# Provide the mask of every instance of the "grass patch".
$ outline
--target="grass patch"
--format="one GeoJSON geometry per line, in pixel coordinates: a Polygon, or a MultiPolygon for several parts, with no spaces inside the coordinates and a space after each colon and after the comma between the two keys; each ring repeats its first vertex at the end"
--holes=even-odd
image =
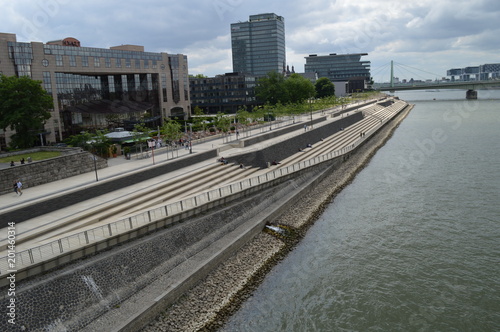
{"type": "Polygon", "coordinates": [[[48,159],[60,156],[62,152],[54,151],[42,151],[40,152],[36,152],[17,155],[16,156],[4,157],[0,158],[0,163],[11,163],[9,162],[13,160],[17,166],[22,158],[24,158],[25,159],[25,163],[27,163],[27,158],[30,157],[34,161],[36,161],[48,159]]]}

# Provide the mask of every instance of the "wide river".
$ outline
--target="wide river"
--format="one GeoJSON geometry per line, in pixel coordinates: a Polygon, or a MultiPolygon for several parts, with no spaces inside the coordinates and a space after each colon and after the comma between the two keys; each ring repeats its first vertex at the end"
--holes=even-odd
{"type": "Polygon", "coordinates": [[[226,324],[225,331],[500,331],[500,90],[478,91],[478,101],[465,101],[465,91],[440,90],[395,93],[401,98],[416,105],[384,147],[379,150],[365,169],[336,197],[293,252],[274,268],[254,294],[226,324]]]}

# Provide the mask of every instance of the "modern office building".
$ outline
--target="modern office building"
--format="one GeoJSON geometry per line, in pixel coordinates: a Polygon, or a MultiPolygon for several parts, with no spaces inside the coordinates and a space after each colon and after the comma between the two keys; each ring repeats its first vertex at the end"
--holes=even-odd
{"type": "Polygon", "coordinates": [[[462,68],[458,68],[447,70],[447,75],[451,81],[466,81],[481,80],[500,79],[500,63],[494,63],[492,64],[485,64],[478,66],[474,66],[462,68]]]}
{"type": "Polygon", "coordinates": [[[244,108],[250,110],[257,105],[254,90],[257,77],[240,73],[228,73],[212,77],[203,78],[193,77],[190,78],[190,93],[192,110],[196,107],[202,108],[205,114],[217,114],[218,112],[227,113],[236,113],[239,109],[244,108]]]}
{"type": "Polygon", "coordinates": [[[268,13],[264,14],[251,15],[248,22],[231,23],[231,33],[233,72],[237,72],[261,77],[266,75],[270,72],[284,72],[286,60],[284,18],[273,13],[268,13]]]}
{"type": "Polygon", "coordinates": [[[305,73],[316,73],[319,78],[324,77],[329,79],[333,82],[348,82],[349,89],[349,93],[365,89],[371,80],[370,75],[370,61],[362,61],[360,57],[368,55],[367,53],[347,54],[340,54],[332,53],[328,55],[320,56],[316,54],[312,54],[307,57],[306,56],[305,73]]]}
{"type": "MultiPolygon", "coordinates": [[[[187,118],[190,114],[190,103],[187,55],[145,52],[143,46],[131,45],[122,45],[107,49],[101,48],[83,47],[78,39],[70,38],[45,43],[39,42],[17,42],[15,34],[0,33],[0,73],[9,76],[28,76],[36,80],[42,81],[43,88],[53,97],[54,103],[51,113],[52,117],[47,121],[41,143],[45,144],[62,140],[65,136],[78,133],[82,130],[103,129],[112,125],[119,126],[128,121],[137,121],[141,118],[161,120],[171,116],[187,118]]],[[[7,132],[3,134],[5,140],[3,144],[8,143],[11,133],[7,132]]]]}

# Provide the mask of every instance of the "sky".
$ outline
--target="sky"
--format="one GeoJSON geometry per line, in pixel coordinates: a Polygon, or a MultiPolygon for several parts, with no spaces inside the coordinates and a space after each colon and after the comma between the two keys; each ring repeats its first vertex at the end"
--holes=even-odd
{"type": "Polygon", "coordinates": [[[145,0],[139,1],[119,0],[0,0],[0,32],[16,33],[18,42],[40,41],[44,42],[72,37],[78,39],[82,46],[104,48],[125,44],[143,45],[150,52],[182,53],[188,56],[189,74],[212,76],[232,72],[230,23],[248,21],[250,15],[265,13],[275,13],[285,18],[286,53],[287,64],[298,72],[304,72],[305,57],[311,54],[325,55],[329,54],[368,53],[362,60],[371,62],[371,73],[376,82],[388,81],[390,77],[390,61],[394,61],[394,76],[404,79],[433,79],[445,77],[448,69],[500,62],[500,0],[421,0],[417,1],[395,0],[296,0],[280,1],[264,0],[145,0]]]}

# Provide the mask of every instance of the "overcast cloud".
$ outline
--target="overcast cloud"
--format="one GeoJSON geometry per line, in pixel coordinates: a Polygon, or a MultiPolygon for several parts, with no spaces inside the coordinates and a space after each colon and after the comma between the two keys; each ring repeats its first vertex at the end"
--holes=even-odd
{"type": "Polygon", "coordinates": [[[390,79],[389,64],[391,60],[408,67],[395,66],[395,75],[401,78],[430,79],[445,77],[447,69],[500,62],[500,0],[422,0],[416,1],[392,0],[310,0],[306,1],[218,0],[194,0],[190,1],[152,0],[133,1],[99,0],[74,1],[66,0],[0,0],[0,32],[16,33],[18,41],[47,41],[71,37],[77,38],[83,46],[105,48],[122,44],[144,45],[146,51],[175,53],[182,53],[188,56],[190,74],[204,74],[210,76],[232,71],[230,31],[230,24],[240,21],[248,21],[249,15],[272,12],[285,17],[287,61],[298,72],[304,72],[305,57],[309,54],[325,55],[331,53],[369,53],[362,59],[371,61],[372,75],[378,81],[390,79]]]}

